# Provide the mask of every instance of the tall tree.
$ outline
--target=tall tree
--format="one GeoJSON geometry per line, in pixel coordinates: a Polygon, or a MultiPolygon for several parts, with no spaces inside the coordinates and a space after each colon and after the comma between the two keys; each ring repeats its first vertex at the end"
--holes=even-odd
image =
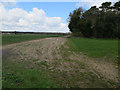
{"type": "Polygon", "coordinates": [[[80,30],[78,29],[79,25],[78,26],[80,18],[82,18],[83,9],[81,8],[79,8],[75,10],[69,14],[69,25],[68,26],[71,32],[78,32],[80,30]]]}
{"type": "Polygon", "coordinates": [[[106,12],[106,11],[110,9],[111,3],[112,2],[105,2],[101,4],[103,5],[98,8],[100,8],[104,11],[106,12]]]}
{"type": "Polygon", "coordinates": [[[119,12],[120,5],[120,1],[118,2],[117,2],[112,6],[111,7],[111,2],[107,2],[103,3],[102,4],[100,8],[96,8],[96,6],[91,7],[90,9],[84,12],[82,8],[79,8],[75,10],[71,13],[70,12],[69,19],[69,24],[68,26],[71,32],[73,32],[74,35],[81,36],[81,35],[85,37],[89,37],[104,38],[116,38],[120,36],[120,10],[119,12]],[[113,7],[114,7],[114,11],[113,8],[113,7]]]}
{"type": "Polygon", "coordinates": [[[119,1],[115,3],[114,6],[116,10],[120,11],[120,1],[119,1]]]}

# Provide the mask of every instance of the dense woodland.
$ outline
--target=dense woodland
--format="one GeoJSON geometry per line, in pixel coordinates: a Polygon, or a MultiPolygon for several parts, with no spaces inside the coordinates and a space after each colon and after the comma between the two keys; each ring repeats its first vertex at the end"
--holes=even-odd
{"type": "Polygon", "coordinates": [[[119,38],[120,34],[120,5],[120,1],[117,1],[119,2],[115,2],[112,6],[112,3],[110,2],[106,2],[102,3],[102,4],[98,9],[96,6],[92,6],[89,10],[86,11],[81,8],[79,8],[75,10],[69,14],[69,24],[68,26],[70,30],[73,34],[75,36],[93,38],[119,38]]]}

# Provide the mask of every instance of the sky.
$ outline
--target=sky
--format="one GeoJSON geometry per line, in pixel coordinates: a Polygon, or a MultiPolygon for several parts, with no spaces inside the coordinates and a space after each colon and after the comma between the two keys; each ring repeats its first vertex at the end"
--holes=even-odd
{"type": "Polygon", "coordinates": [[[39,9],[41,9],[45,11],[47,17],[60,17],[66,22],[65,20],[68,18],[70,12],[72,12],[76,7],[75,6],[76,2],[22,2],[17,5],[19,6],[17,7],[22,8],[27,11],[27,12],[32,11],[33,7],[35,7],[39,9]]]}
{"type": "MultiPolygon", "coordinates": [[[[84,0],[81,0],[81,2],[17,2],[14,0],[9,0],[13,2],[4,2],[0,3],[0,27],[2,31],[23,31],[28,32],[26,31],[39,32],[63,32],[65,33],[70,32],[68,27],[68,23],[67,18],[69,17],[69,13],[76,9],[76,8],[81,7],[86,10],[90,8],[92,6],[97,5],[95,6],[99,7],[101,3],[105,2],[105,0],[101,0],[98,2],[95,0],[93,0],[89,2],[84,0]]],[[[106,0],[107,1],[114,1],[112,0],[106,0]]],[[[118,0],[113,0],[116,1],[118,0]]]]}

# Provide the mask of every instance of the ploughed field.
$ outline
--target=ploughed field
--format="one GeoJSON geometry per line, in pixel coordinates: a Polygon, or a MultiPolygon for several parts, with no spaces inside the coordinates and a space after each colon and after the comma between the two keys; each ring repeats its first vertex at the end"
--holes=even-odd
{"type": "Polygon", "coordinates": [[[105,88],[118,87],[118,41],[116,40],[96,39],[92,39],[67,37],[49,36],[43,36],[40,39],[41,35],[14,35],[10,36],[6,35],[7,36],[3,35],[2,41],[3,39],[2,56],[2,63],[3,73],[2,80],[3,88],[105,88]],[[11,37],[12,38],[7,38],[7,37],[11,37]]]}

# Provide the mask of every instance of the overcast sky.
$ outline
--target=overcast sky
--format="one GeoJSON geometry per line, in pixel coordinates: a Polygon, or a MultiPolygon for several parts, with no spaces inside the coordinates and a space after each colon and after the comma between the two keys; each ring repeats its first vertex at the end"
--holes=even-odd
{"type": "MultiPolygon", "coordinates": [[[[26,31],[43,32],[69,32],[67,18],[69,17],[69,13],[75,9],[79,7],[84,7],[82,8],[86,10],[89,9],[91,6],[96,5],[98,8],[101,4],[102,3],[106,1],[109,1],[114,2],[119,0],[99,0],[99,3],[98,0],[76,0],[80,2],[76,2],[71,0],[66,0],[72,2],[20,2],[13,0],[4,0],[4,2],[0,3],[0,29],[3,31],[10,31],[8,30],[15,31],[15,30],[22,31],[26,31]],[[7,2],[5,1],[13,1],[11,2],[7,2]]],[[[50,1],[52,0],[48,0],[46,1],[50,1]]]]}

